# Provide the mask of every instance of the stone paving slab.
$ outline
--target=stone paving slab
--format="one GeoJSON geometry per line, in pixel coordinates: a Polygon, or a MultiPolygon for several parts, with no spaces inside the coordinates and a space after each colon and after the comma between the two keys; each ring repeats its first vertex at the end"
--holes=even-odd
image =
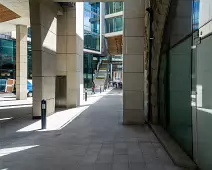
{"type": "Polygon", "coordinates": [[[175,164],[179,166],[187,168],[191,170],[197,170],[198,168],[197,166],[192,160],[180,147],[171,137],[162,127],[154,125],[150,125],[153,130],[153,131],[157,136],[160,141],[163,145],[170,156],[175,164]]]}
{"type": "MultiPolygon", "coordinates": [[[[142,126],[124,126],[121,124],[122,110],[122,91],[116,89],[106,95],[97,102],[93,104],[70,123],[60,130],[27,132],[15,132],[21,135],[19,137],[5,143],[1,138],[0,153],[0,169],[11,170],[93,170],[183,170],[180,168],[175,166],[163,147],[154,135],[150,128],[146,125],[142,126]]],[[[8,139],[11,134],[8,133],[8,139]]]]}

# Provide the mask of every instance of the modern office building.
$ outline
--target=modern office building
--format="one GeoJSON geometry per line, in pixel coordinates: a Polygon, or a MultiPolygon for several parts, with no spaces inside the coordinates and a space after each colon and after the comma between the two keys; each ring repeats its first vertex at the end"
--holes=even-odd
{"type": "MultiPolygon", "coordinates": [[[[47,115],[54,114],[58,98],[62,98],[61,106],[68,108],[78,107],[82,103],[84,86],[89,87],[94,77],[94,70],[100,71],[97,78],[102,79],[107,75],[108,61],[104,60],[101,69],[99,69],[99,59],[109,56],[116,60],[123,60],[123,106],[120,110],[123,124],[143,124],[147,122],[161,126],[177,143],[185,153],[203,170],[212,170],[211,158],[212,148],[211,126],[212,100],[211,82],[212,69],[211,65],[212,61],[212,45],[211,14],[212,4],[211,0],[178,0],[174,1],[168,0],[159,1],[151,0],[124,0],[124,9],[122,3],[109,0],[102,0],[104,3],[95,3],[91,0],[86,3],[78,2],[74,0],[63,3],[59,0],[31,0],[27,1],[13,0],[9,2],[1,0],[1,7],[10,14],[0,20],[0,32],[4,31],[9,32],[15,29],[17,34],[16,45],[10,41],[10,47],[16,47],[16,73],[18,99],[26,98],[25,94],[27,74],[26,64],[27,48],[27,27],[31,26],[32,38],[32,56],[33,102],[32,118],[41,118],[40,104],[43,99],[48,101],[47,115]],[[106,48],[108,54],[103,53],[106,48]],[[65,95],[58,97],[59,93],[65,95]],[[105,22],[106,28],[102,27],[105,22]],[[123,58],[119,58],[122,53],[123,58]]],[[[184,161],[180,161],[182,167],[190,169],[189,164],[183,164],[184,161]]],[[[14,63],[14,57],[8,57],[9,63],[14,63]]],[[[7,56],[14,55],[14,50],[7,56]]],[[[14,65],[10,68],[14,73],[14,65]]],[[[6,59],[1,62],[7,64],[6,59]]],[[[7,44],[3,42],[5,49],[7,44]]]]}
{"type": "MultiPolygon", "coordinates": [[[[115,2],[99,3],[101,2],[93,3],[85,2],[84,5],[84,87],[86,88],[91,87],[93,81],[95,76],[95,70],[97,70],[97,66],[101,59],[104,59],[108,57],[111,57],[113,61],[113,67],[109,67],[114,71],[123,71],[120,69],[122,64],[120,60],[117,62],[113,57],[118,58],[122,57],[122,52],[121,47],[123,32],[123,2],[115,2]],[[104,44],[108,43],[109,47],[104,44]]],[[[16,79],[15,69],[16,71],[16,40],[15,31],[12,32],[1,34],[0,41],[0,70],[1,72],[0,79],[16,79]]],[[[28,32],[28,79],[32,79],[32,65],[31,40],[30,42],[31,34],[31,29],[29,29],[28,32]]],[[[111,77],[113,74],[111,72],[111,77]]]]}
{"type": "Polygon", "coordinates": [[[111,81],[122,81],[123,63],[122,47],[123,31],[123,15],[124,3],[122,2],[106,2],[104,7],[105,31],[105,38],[107,42],[108,46],[108,55],[110,58],[111,63],[110,70],[111,74],[110,72],[111,81]]]}
{"type": "Polygon", "coordinates": [[[91,88],[94,77],[94,72],[97,68],[97,65],[100,59],[101,55],[101,47],[102,45],[100,40],[101,40],[102,33],[100,29],[100,24],[101,20],[100,13],[100,2],[94,3],[85,2],[84,5],[84,87],[87,88],[91,88]]]}
{"type": "MultiPolygon", "coordinates": [[[[123,2],[108,2],[90,3],[86,2],[84,5],[84,84],[85,88],[91,87],[92,83],[97,78],[99,74],[101,79],[109,74],[110,76],[110,80],[113,80],[113,72],[116,71],[122,75],[122,58],[122,48],[123,26],[123,2]],[[97,68],[98,64],[103,65],[104,68],[97,68]],[[111,71],[103,73],[106,68],[111,71]],[[106,64],[102,64],[101,62],[102,61],[106,64]],[[98,75],[99,69],[101,73],[99,73],[98,75]],[[119,58],[119,60],[116,59],[119,58]]],[[[107,77],[104,81],[108,81],[107,77]]]]}
{"type": "MultiPolygon", "coordinates": [[[[15,31],[13,31],[13,32],[1,34],[0,37],[0,79],[15,79],[16,77],[16,40],[15,31]]],[[[28,79],[32,79],[32,57],[30,36],[30,28],[29,30],[27,48],[28,63],[27,65],[28,69],[27,76],[28,79]]],[[[5,84],[1,84],[0,86],[1,92],[5,92],[5,84]]]]}

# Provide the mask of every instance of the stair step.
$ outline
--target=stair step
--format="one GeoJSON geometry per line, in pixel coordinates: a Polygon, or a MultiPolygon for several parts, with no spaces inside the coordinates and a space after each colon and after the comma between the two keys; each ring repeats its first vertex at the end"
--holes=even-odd
{"type": "Polygon", "coordinates": [[[98,77],[95,79],[106,79],[103,77],[98,77]]]}

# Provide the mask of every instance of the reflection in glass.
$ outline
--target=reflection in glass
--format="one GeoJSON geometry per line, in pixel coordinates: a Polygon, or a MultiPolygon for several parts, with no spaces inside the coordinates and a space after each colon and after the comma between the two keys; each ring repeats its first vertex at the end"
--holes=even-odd
{"type": "Polygon", "coordinates": [[[87,49],[96,51],[100,51],[100,16],[100,3],[91,3],[87,2],[85,3],[84,4],[84,48],[87,49]]]}
{"type": "Polygon", "coordinates": [[[123,29],[123,18],[122,16],[120,17],[110,18],[106,20],[106,33],[116,32],[124,30],[123,29]]]}
{"type": "Polygon", "coordinates": [[[106,14],[110,14],[119,12],[123,11],[123,2],[107,2],[106,5],[106,14]]]}

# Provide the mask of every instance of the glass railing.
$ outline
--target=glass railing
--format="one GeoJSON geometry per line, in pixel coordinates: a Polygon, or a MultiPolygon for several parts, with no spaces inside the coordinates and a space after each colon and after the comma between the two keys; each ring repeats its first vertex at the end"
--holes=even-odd
{"type": "Polygon", "coordinates": [[[106,33],[110,33],[114,32],[123,31],[123,17],[114,17],[116,18],[111,18],[106,20],[106,33]]]}
{"type": "Polygon", "coordinates": [[[92,28],[89,26],[84,25],[84,31],[85,33],[90,32],[98,34],[100,34],[100,28],[92,28]]]}
{"type": "Polygon", "coordinates": [[[107,2],[106,5],[106,14],[110,14],[119,12],[123,11],[123,2],[107,2]]]}
{"type": "Polygon", "coordinates": [[[123,31],[123,28],[121,27],[118,28],[114,27],[110,28],[112,27],[108,27],[106,30],[106,33],[110,33],[115,32],[123,31]]]}
{"type": "Polygon", "coordinates": [[[84,48],[89,50],[100,51],[100,35],[96,34],[86,31],[84,33],[84,48]]]}

